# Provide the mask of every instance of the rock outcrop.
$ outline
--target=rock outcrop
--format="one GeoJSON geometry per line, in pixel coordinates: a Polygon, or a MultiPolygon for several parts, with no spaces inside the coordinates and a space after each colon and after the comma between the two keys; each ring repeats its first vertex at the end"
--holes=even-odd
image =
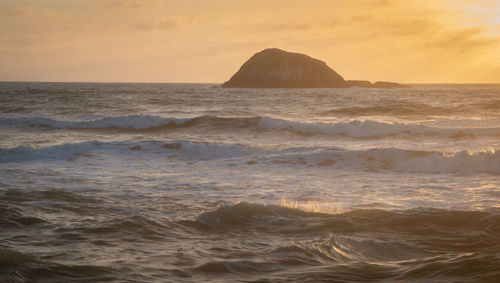
{"type": "Polygon", "coordinates": [[[345,80],[324,62],[299,53],[293,53],[274,48],[270,48],[257,53],[242,65],[238,72],[233,75],[230,80],[224,83],[221,87],[263,88],[336,88],[347,87],[345,80]]]}
{"type": "Polygon", "coordinates": [[[373,83],[371,87],[376,88],[410,88],[410,86],[408,86],[401,84],[393,82],[386,82],[381,81],[373,83]]]}
{"type": "Polygon", "coordinates": [[[304,54],[289,52],[275,48],[269,48],[255,54],[241,66],[239,70],[231,77],[229,81],[225,82],[221,87],[248,88],[335,88],[358,87],[381,88],[398,88],[409,87],[401,84],[388,82],[377,82],[373,84],[369,81],[355,80],[349,80],[347,81],[324,62],[304,54]]]}
{"type": "Polygon", "coordinates": [[[364,80],[347,80],[346,83],[347,83],[347,87],[372,87],[372,83],[370,81],[364,80]]]}
{"type": "Polygon", "coordinates": [[[354,87],[375,88],[409,88],[411,87],[405,85],[393,82],[381,82],[383,81],[376,82],[372,84],[370,81],[362,80],[347,80],[346,83],[347,83],[347,87],[354,87]]]}

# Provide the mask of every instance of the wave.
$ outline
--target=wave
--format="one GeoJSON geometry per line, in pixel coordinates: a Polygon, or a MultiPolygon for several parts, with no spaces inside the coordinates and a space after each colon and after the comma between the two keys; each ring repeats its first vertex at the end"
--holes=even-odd
{"type": "MultiPolygon", "coordinates": [[[[0,281],[5,282],[22,282],[45,281],[77,282],[100,281],[109,281],[114,271],[112,268],[92,265],[68,265],[51,262],[37,258],[34,256],[16,250],[0,248],[0,281]],[[83,280],[80,278],[86,278],[83,280]]],[[[118,279],[116,276],[113,277],[118,279]]]]}
{"type": "Polygon", "coordinates": [[[19,146],[11,148],[0,148],[0,162],[7,162],[24,161],[42,159],[65,159],[73,157],[76,155],[90,152],[101,145],[102,143],[95,141],[86,141],[88,142],[74,143],[70,143],[36,148],[29,146],[19,146]]]}
{"type": "Polygon", "coordinates": [[[151,140],[132,142],[101,142],[96,140],[76,143],[70,143],[36,148],[29,146],[19,146],[11,148],[0,148],[0,162],[6,162],[25,161],[43,159],[71,159],[82,156],[85,157],[90,157],[105,155],[117,155],[130,154],[135,152],[142,155],[149,154],[153,155],[168,153],[172,153],[179,158],[183,160],[213,160],[249,156],[255,156],[266,152],[266,150],[243,145],[186,141],[184,140],[177,140],[166,142],[151,140]]]}
{"type": "Polygon", "coordinates": [[[408,103],[391,103],[382,105],[368,106],[341,107],[320,112],[318,114],[322,116],[394,116],[436,116],[447,115],[457,113],[463,114],[464,112],[463,108],[452,109],[434,106],[418,103],[408,103]]]}
{"type": "Polygon", "coordinates": [[[150,140],[134,142],[108,142],[90,141],[78,143],[72,143],[36,148],[25,146],[20,146],[12,148],[0,148],[0,162],[16,162],[43,159],[64,159],[72,161],[80,157],[91,158],[97,156],[109,155],[126,157],[135,154],[147,157],[153,161],[156,156],[165,163],[164,156],[186,161],[216,161],[236,163],[242,166],[250,166],[256,164],[261,164],[273,166],[295,166],[315,167],[333,170],[362,170],[375,172],[389,170],[398,172],[419,173],[483,173],[500,174],[500,151],[489,148],[481,151],[471,152],[465,150],[454,152],[424,151],[393,148],[377,148],[358,150],[351,150],[327,147],[293,147],[282,149],[269,149],[239,144],[212,143],[177,140],[165,142],[150,140]]]}
{"type": "Polygon", "coordinates": [[[61,240],[68,236],[79,235],[84,235],[87,237],[112,235],[116,239],[122,238],[123,239],[130,239],[131,236],[135,238],[140,238],[148,240],[160,240],[172,234],[172,229],[148,217],[139,215],[128,217],[119,217],[93,225],[87,225],[79,227],[62,227],[55,230],[60,236],[61,240]]]}
{"type": "Polygon", "coordinates": [[[389,136],[415,136],[419,135],[458,138],[478,136],[500,136],[500,127],[454,128],[446,128],[427,126],[419,124],[382,122],[373,120],[354,120],[346,122],[334,122],[330,123],[316,122],[300,122],[283,119],[257,116],[253,117],[226,117],[202,116],[191,118],[180,118],[143,115],[128,115],[130,116],[109,117],[87,121],[61,121],[48,118],[36,117],[8,118],[0,117],[0,125],[33,127],[55,129],[117,129],[141,131],[149,131],[171,129],[181,129],[193,127],[197,128],[233,131],[233,130],[264,131],[286,131],[302,135],[315,135],[342,136],[354,138],[375,138],[389,136]]]}
{"type": "Polygon", "coordinates": [[[500,274],[494,266],[499,264],[500,214],[475,211],[462,211],[427,208],[418,208],[406,210],[355,210],[342,213],[330,214],[310,212],[286,207],[245,202],[241,202],[233,205],[222,206],[214,210],[201,213],[195,220],[183,221],[181,225],[196,229],[204,233],[229,234],[236,236],[257,233],[265,234],[265,238],[282,237],[294,239],[316,239],[308,241],[284,241],[267,250],[262,257],[269,261],[265,263],[250,260],[240,261],[222,260],[205,263],[197,267],[195,271],[209,273],[268,273],[283,269],[288,271],[276,274],[277,279],[292,276],[296,279],[298,275],[316,282],[333,281],[351,282],[370,281],[374,279],[404,281],[412,280],[454,278],[476,280],[483,278],[494,278],[500,274]]]}
{"type": "Polygon", "coordinates": [[[317,115],[329,117],[344,116],[348,117],[369,116],[385,116],[408,117],[450,116],[449,115],[455,116],[472,115],[483,112],[490,112],[489,114],[494,116],[498,115],[497,111],[491,111],[500,109],[500,100],[491,99],[479,103],[452,105],[445,105],[435,106],[423,103],[404,101],[380,101],[372,105],[365,105],[337,107],[316,113],[317,115]]]}
{"type": "Polygon", "coordinates": [[[500,174],[500,152],[492,149],[488,149],[481,151],[471,152],[464,150],[452,153],[433,151],[426,151],[410,150],[394,148],[375,148],[366,150],[324,150],[308,154],[304,156],[298,155],[288,155],[288,160],[295,160],[300,163],[334,169],[342,169],[361,170],[377,172],[388,170],[411,173],[483,173],[500,174]]]}
{"type": "Polygon", "coordinates": [[[75,129],[92,129],[115,128],[134,129],[138,130],[152,128],[172,124],[176,125],[184,123],[192,119],[164,118],[159,116],[143,115],[127,115],[129,116],[109,117],[87,121],[64,121],[41,117],[30,117],[12,118],[0,117],[0,124],[20,126],[28,126],[45,128],[66,129],[64,128],[75,129]]]}
{"type": "Polygon", "coordinates": [[[488,212],[450,210],[431,208],[417,208],[405,210],[358,209],[350,211],[330,214],[271,204],[262,204],[246,202],[240,202],[233,205],[224,205],[214,210],[200,213],[194,222],[185,224],[194,225],[201,229],[218,230],[234,229],[243,230],[253,229],[257,226],[262,228],[264,232],[279,233],[307,233],[335,231],[340,234],[383,231],[395,231],[406,232],[414,234],[439,233],[448,234],[453,230],[472,231],[478,230],[500,239],[500,214],[488,212]]]}
{"type": "Polygon", "coordinates": [[[92,141],[55,145],[43,147],[19,146],[11,148],[0,148],[0,162],[8,162],[25,161],[43,159],[67,159],[72,161],[78,157],[84,157],[91,158],[96,156],[109,155],[117,156],[135,153],[144,155],[149,154],[153,156],[160,154],[170,153],[183,160],[212,160],[250,156],[257,156],[270,151],[254,147],[236,144],[229,144],[187,141],[183,140],[177,140],[166,142],[152,140],[148,140],[135,142],[120,141],[114,142],[92,141]]]}
{"type": "Polygon", "coordinates": [[[380,122],[372,120],[355,120],[347,122],[323,123],[324,122],[308,123],[297,122],[267,117],[260,118],[260,126],[267,129],[282,130],[287,130],[304,134],[314,135],[316,134],[338,136],[344,136],[354,138],[373,138],[391,136],[417,136],[421,135],[428,136],[436,136],[456,138],[471,136],[496,136],[500,135],[500,127],[486,128],[443,128],[427,126],[419,124],[380,122]]]}

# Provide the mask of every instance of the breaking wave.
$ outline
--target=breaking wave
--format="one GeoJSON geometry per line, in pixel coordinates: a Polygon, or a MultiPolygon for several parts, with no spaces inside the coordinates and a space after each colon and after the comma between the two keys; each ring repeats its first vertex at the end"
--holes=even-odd
{"type": "Polygon", "coordinates": [[[262,117],[259,124],[263,128],[269,129],[282,130],[287,130],[304,134],[314,135],[317,134],[337,136],[345,136],[355,138],[367,138],[391,136],[413,136],[417,135],[452,137],[479,136],[495,136],[500,135],[500,128],[443,128],[427,126],[418,124],[381,122],[372,120],[355,120],[347,122],[325,123],[321,122],[311,123],[304,123],[266,117],[262,117]]]}
{"type": "Polygon", "coordinates": [[[10,118],[0,117],[0,125],[33,127],[55,129],[103,129],[112,128],[128,130],[147,131],[169,129],[180,129],[192,127],[207,129],[214,129],[231,131],[236,130],[263,131],[287,131],[303,135],[315,135],[344,136],[354,138],[374,138],[388,136],[413,136],[417,135],[451,137],[484,136],[500,136],[500,127],[454,128],[442,128],[409,123],[393,123],[370,120],[354,120],[346,122],[334,122],[330,123],[316,122],[300,122],[268,117],[226,117],[202,116],[191,118],[179,118],[144,115],[128,115],[130,116],[110,117],[87,121],[61,121],[48,118],[34,117],[10,118]]]}
{"type": "Polygon", "coordinates": [[[0,148],[0,162],[5,162],[22,161],[42,159],[64,159],[69,158],[75,155],[91,152],[101,145],[101,143],[96,141],[87,141],[89,142],[73,143],[36,148],[28,146],[19,146],[11,148],[0,148]]]}
{"type": "Polygon", "coordinates": [[[25,146],[20,146],[12,148],[0,148],[0,162],[8,162],[25,161],[41,159],[62,159],[73,160],[82,156],[87,158],[102,155],[127,156],[135,154],[147,157],[152,160],[157,157],[163,160],[165,156],[187,161],[211,161],[230,162],[245,166],[257,164],[263,164],[279,166],[301,166],[340,170],[361,170],[374,172],[388,170],[413,173],[483,173],[500,174],[500,151],[489,148],[481,151],[471,152],[465,150],[454,152],[423,151],[393,148],[377,148],[358,150],[351,150],[327,147],[293,147],[281,149],[269,149],[238,144],[232,144],[201,142],[178,140],[166,142],[151,140],[136,142],[110,142],[90,141],[78,143],[72,143],[36,148],[25,146]]]}

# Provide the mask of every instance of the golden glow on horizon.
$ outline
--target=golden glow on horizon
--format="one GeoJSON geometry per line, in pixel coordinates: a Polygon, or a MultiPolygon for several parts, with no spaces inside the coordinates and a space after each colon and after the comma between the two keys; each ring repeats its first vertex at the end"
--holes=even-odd
{"type": "Polygon", "coordinates": [[[201,0],[181,1],[157,0],[47,0],[43,1],[25,0],[0,0],[0,80],[69,81],[143,81],[172,82],[224,82],[253,54],[267,47],[276,47],[291,51],[304,53],[324,61],[347,79],[387,80],[403,82],[454,83],[500,83],[500,0],[337,0],[291,1],[284,0],[266,1],[201,0]]]}

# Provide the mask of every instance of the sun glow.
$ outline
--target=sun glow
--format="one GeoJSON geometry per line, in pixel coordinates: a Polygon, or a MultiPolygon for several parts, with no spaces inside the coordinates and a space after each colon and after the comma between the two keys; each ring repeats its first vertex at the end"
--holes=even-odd
{"type": "Polygon", "coordinates": [[[341,208],[336,207],[331,203],[322,203],[314,200],[310,200],[303,202],[294,201],[284,197],[281,198],[280,206],[288,208],[297,209],[308,212],[320,213],[329,214],[338,214],[344,212],[341,208]]]}
{"type": "Polygon", "coordinates": [[[116,81],[205,82],[223,82],[252,54],[265,48],[274,47],[307,54],[323,60],[337,71],[350,79],[385,80],[404,82],[498,82],[500,72],[500,2],[491,0],[468,0],[412,1],[394,0],[282,1],[233,1],[109,0],[70,1],[53,0],[49,1],[1,1],[0,34],[0,80],[116,81]]]}

